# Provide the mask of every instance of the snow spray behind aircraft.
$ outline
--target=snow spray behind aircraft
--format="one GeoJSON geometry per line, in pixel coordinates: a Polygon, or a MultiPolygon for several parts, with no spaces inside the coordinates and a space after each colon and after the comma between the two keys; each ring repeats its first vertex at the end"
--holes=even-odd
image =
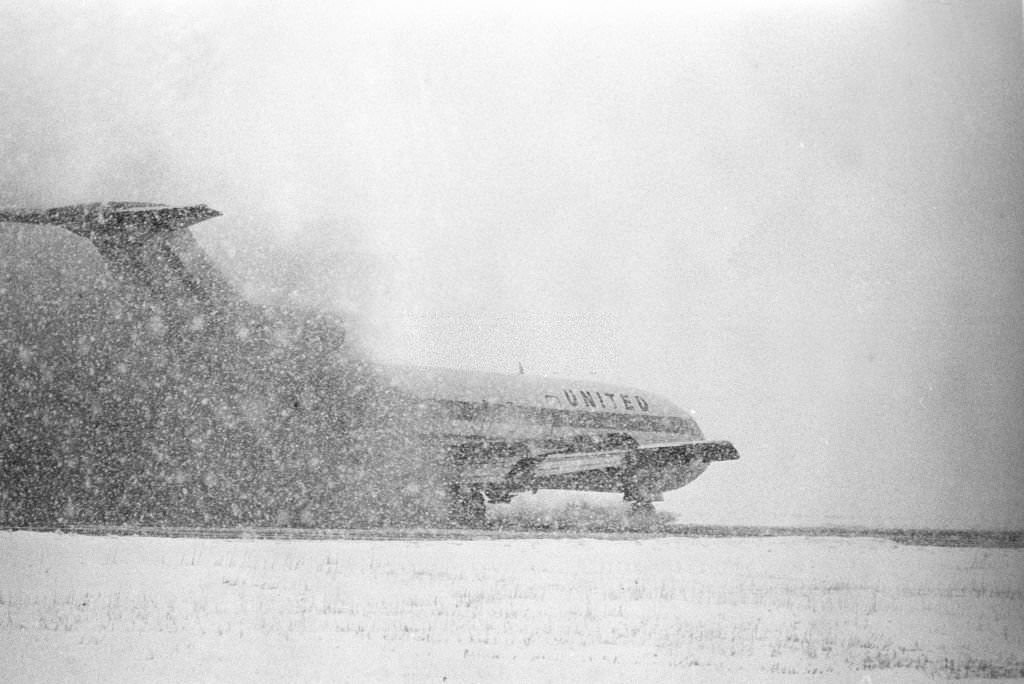
{"type": "Polygon", "coordinates": [[[705,441],[693,418],[664,399],[637,389],[550,379],[445,370],[373,366],[347,348],[343,324],[329,315],[253,305],[239,297],[199,248],[188,227],[220,214],[204,205],[178,207],[141,203],[75,205],[43,211],[0,211],[2,222],[59,225],[91,242],[120,286],[53,299],[30,297],[11,311],[20,325],[6,332],[5,373],[15,379],[0,408],[10,429],[5,436],[0,516],[7,522],[91,521],[98,522],[313,525],[483,523],[486,501],[508,501],[515,493],[544,487],[621,492],[637,511],[647,511],[663,492],[689,484],[712,462],[739,458],[731,443],[705,441]]]}

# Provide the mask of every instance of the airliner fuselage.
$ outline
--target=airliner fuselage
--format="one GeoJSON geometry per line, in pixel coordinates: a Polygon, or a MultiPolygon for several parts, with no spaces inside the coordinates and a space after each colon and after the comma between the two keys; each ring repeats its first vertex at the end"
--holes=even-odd
{"type": "MultiPolygon", "coordinates": [[[[220,215],[204,205],[177,207],[143,203],[100,203],[43,210],[0,210],[0,222],[59,225],[94,244],[114,279],[136,295],[152,298],[144,334],[134,330],[129,337],[159,345],[149,356],[134,343],[124,352],[140,360],[134,366],[153,380],[154,398],[132,399],[133,428],[140,444],[149,444],[146,425],[162,434],[181,434],[189,442],[182,447],[204,453],[199,462],[211,464],[213,445],[221,443],[241,469],[251,453],[262,454],[263,464],[248,464],[254,482],[297,477],[294,472],[323,467],[321,482],[296,479],[289,498],[312,488],[328,497],[340,478],[360,475],[345,463],[322,465],[337,446],[354,443],[347,435],[361,422],[372,432],[395,429],[442,454],[435,464],[450,504],[450,521],[463,524],[481,524],[486,501],[506,501],[517,492],[545,487],[619,492],[638,510],[647,510],[664,492],[680,488],[702,474],[710,462],[739,458],[730,442],[706,440],[692,416],[661,396],[637,388],[533,376],[334,362],[332,353],[344,343],[344,328],[330,318],[275,310],[248,303],[205,255],[190,231],[192,225],[220,215]],[[163,360],[164,348],[175,350],[176,359],[163,360]],[[359,406],[367,404],[372,420],[363,417],[359,406]],[[282,461],[274,450],[289,454],[282,461]],[[306,456],[310,449],[324,455],[306,456]]],[[[225,476],[200,474],[197,485],[177,487],[183,493],[214,488],[225,476]]],[[[98,415],[90,398],[75,414],[76,423],[98,415]]],[[[157,444],[153,450],[174,452],[177,447],[157,444]]],[[[125,385],[138,390],[144,383],[125,385]]]]}

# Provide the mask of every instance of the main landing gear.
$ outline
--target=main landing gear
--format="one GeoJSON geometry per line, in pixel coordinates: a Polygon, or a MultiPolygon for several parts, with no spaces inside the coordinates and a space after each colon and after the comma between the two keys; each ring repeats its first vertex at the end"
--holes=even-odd
{"type": "Polygon", "coordinates": [[[654,501],[662,498],[656,493],[655,493],[635,482],[628,482],[624,488],[624,500],[630,504],[630,513],[634,516],[641,517],[653,515],[655,511],[654,501]]]}
{"type": "Polygon", "coordinates": [[[448,518],[449,524],[459,527],[480,528],[486,526],[486,505],[483,489],[480,485],[450,484],[447,487],[448,518]]]}
{"type": "Polygon", "coordinates": [[[624,500],[630,504],[630,510],[633,517],[642,519],[651,517],[655,514],[654,502],[662,500],[661,492],[657,485],[656,474],[643,464],[638,462],[639,458],[636,451],[632,451],[626,458],[626,471],[622,478],[623,494],[624,500]]]}

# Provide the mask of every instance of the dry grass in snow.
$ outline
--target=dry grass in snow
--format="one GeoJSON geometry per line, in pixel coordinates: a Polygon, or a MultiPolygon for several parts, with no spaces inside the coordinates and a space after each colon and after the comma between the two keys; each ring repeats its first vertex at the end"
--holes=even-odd
{"type": "Polygon", "coordinates": [[[540,681],[761,681],[795,676],[830,681],[917,681],[935,677],[1024,676],[1024,550],[904,547],[885,541],[829,538],[719,539],[654,538],[637,540],[551,539],[431,541],[297,541],[112,538],[2,531],[0,541],[0,681],[406,681],[413,682],[540,681]]]}

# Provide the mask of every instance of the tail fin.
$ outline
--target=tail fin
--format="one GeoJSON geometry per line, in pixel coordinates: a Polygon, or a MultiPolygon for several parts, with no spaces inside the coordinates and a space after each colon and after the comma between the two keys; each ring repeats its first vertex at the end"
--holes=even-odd
{"type": "Polygon", "coordinates": [[[0,222],[58,225],[91,241],[107,263],[114,277],[129,284],[144,287],[161,300],[171,302],[192,302],[203,304],[231,302],[240,300],[228,283],[209,260],[187,227],[221,214],[205,205],[177,207],[149,203],[127,202],[112,202],[75,205],[44,210],[0,209],[0,222]]]}

